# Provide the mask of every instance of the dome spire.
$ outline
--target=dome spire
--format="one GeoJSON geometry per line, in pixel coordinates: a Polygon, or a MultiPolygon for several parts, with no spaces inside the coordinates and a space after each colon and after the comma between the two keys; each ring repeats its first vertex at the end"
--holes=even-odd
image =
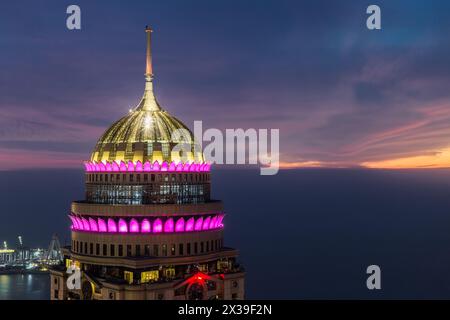
{"type": "Polygon", "coordinates": [[[161,110],[160,106],[156,100],[153,90],[153,70],[152,65],[151,42],[151,33],[154,31],[147,25],[145,29],[146,35],[146,57],[145,88],[144,95],[142,99],[137,108],[138,110],[151,111],[156,111],[161,110]]]}
{"type": "Polygon", "coordinates": [[[145,30],[147,38],[147,42],[146,61],[146,74],[145,72],[146,77],[153,77],[152,61],[151,50],[151,33],[154,31],[148,26],[146,26],[145,30]]]}

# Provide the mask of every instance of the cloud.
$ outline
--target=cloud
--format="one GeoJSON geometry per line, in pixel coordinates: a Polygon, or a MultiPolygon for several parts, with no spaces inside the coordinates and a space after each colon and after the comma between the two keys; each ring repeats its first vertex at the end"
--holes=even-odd
{"type": "Polygon", "coordinates": [[[373,165],[394,159],[416,159],[428,163],[449,147],[450,67],[449,21],[445,14],[450,8],[450,4],[442,0],[432,4],[411,1],[408,5],[381,0],[383,28],[379,33],[365,29],[365,5],[358,0],[338,4],[320,0],[315,1],[280,1],[257,6],[241,2],[202,1],[190,4],[180,1],[174,11],[173,6],[135,1],[124,16],[122,5],[114,0],[107,6],[81,1],[82,9],[98,20],[86,20],[87,26],[77,33],[69,32],[60,26],[60,4],[45,9],[46,20],[41,18],[44,9],[39,7],[32,11],[21,11],[13,4],[5,6],[2,33],[2,58],[0,62],[0,149],[14,155],[14,165],[4,159],[3,165],[18,168],[32,157],[34,165],[47,167],[51,164],[73,166],[75,159],[85,159],[103,131],[138,102],[143,89],[144,37],[142,26],[147,24],[149,8],[155,25],[154,42],[156,92],[161,103],[168,111],[189,125],[195,120],[204,120],[204,128],[280,128],[281,160],[285,167],[310,166],[350,166],[373,165]],[[20,21],[9,13],[20,11],[20,21]],[[60,160],[55,162],[46,153],[60,160]],[[233,24],[228,21],[233,12],[233,24]]]}

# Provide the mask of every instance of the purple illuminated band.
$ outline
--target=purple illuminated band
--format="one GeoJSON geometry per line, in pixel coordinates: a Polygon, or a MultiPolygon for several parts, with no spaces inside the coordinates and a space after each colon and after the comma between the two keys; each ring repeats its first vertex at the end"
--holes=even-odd
{"type": "Polygon", "coordinates": [[[115,161],[107,162],[97,162],[93,161],[84,163],[86,172],[209,172],[211,165],[208,163],[191,163],[187,162],[183,164],[182,162],[173,162],[169,163],[165,161],[161,164],[157,161],[153,162],[153,164],[148,161],[144,163],[137,161],[136,163],[129,161],[126,163],[122,161],[119,163],[115,161]]]}
{"type": "Polygon", "coordinates": [[[150,233],[177,233],[197,231],[201,231],[214,230],[223,228],[223,214],[217,215],[194,218],[194,217],[186,219],[183,217],[167,217],[164,221],[160,218],[152,219],[146,218],[140,219],[132,218],[131,220],[106,218],[86,218],[73,215],[68,215],[72,223],[71,230],[104,233],[122,233],[120,234],[137,233],[143,234],[150,233]]]}

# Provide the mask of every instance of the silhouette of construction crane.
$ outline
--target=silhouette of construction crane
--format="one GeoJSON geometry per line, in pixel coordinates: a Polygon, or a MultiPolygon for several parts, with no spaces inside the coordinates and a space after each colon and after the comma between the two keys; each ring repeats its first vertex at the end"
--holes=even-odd
{"type": "Polygon", "coordinates": [[[50,243],[47,253],[45,257],[47,261],[62,261],[63,259],[61,251],[61,247],[57,234],[54,234],[50,243]]]}

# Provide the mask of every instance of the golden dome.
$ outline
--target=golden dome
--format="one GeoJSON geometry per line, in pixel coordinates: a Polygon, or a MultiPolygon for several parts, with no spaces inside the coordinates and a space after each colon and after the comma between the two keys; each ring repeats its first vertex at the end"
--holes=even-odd
{"type": "Polygon", "coordinates": [[[91,161],[102,162],[108,161],[125,162],[131,161],[144,163],[146,161],[152,162],[157,161],[161,163],[166,160],[169,163],[173,161],[177,162],[181,161],[186,162],[204,162],[203,155],[200,150],[196,152],[195,147],[195,141],[192,132],[180,121],[161,108],[155,97],[153,90],[153,77],[151,63],[150,38],[151,30],[147,28],[147,58],[145,91],[140,103],[125,116],[113,124],[99,139],[91,156],[91,161]],[[172,151],[175,145],[185,144],[181,151],[172,151]]]}

